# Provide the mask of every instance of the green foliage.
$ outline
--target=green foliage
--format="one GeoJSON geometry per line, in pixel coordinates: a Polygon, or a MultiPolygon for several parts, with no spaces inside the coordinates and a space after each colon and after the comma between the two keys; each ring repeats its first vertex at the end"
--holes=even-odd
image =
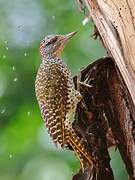
{"type": "MultiPolygon", "coordinates": [[[[42,38],[49,33],[56,33],[61,34],[70,32],[75,30],[79,30],[78,34],[71,41],[66,48],[63,54],[63,58],[71,70],[73,75],[77,73],[82,67],[84,67],[96,59],[104,56],[105,53],[100,42],[91,38],[93,27],[92,21],[84,27],[82,24],[83,16],[78,10],[74,2],[73,1],[59,0],[20,0],[22,1],[15,0],[11,1],[5,0],[1,0],[0,5],[1,9],[0,14],[0,90],[0,168],[0,180],[52,180],[56,177],[60,180],[67,180],[71,179],[72,174],[78,170],[79,164],[72,152],[67,151],[57,150],[52,143],[50,138],[47,133],[43,123],[35,96],[34,87],[34,83],[39,63],[39,43],[42,38]]],[[[121,167],[121,170],[116,172],[118,178],[123,177],[123,170],[121,167]]],[[[119,159],[117,162],[113,162],[113,168],[119,164],[119,159]]],[[[112,158],[116,160],[115,153],[114,153],[112,158]]]]}

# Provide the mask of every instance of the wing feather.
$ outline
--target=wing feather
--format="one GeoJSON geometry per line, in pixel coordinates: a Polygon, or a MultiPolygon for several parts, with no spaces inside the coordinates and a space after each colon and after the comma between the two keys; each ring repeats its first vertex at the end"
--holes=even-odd
{"type": "Polygon", "coordinates": [[[65,131],[65,125],[64,120],[65,122],[66,115],[67,109],[66,111],[68,94],[67,83],[67,75],[69,75],[68,70],[61,64],[51,64],[45,67],[41,65],[36,79],[36,94],[39,104],[41,112],[41,114],[43,118],[46,123],[46,127],[48,128],[48,131],[53,140],[56,144],[58,143],[62,146],[64,146],[65,142],[64,143],[65,131]]]}

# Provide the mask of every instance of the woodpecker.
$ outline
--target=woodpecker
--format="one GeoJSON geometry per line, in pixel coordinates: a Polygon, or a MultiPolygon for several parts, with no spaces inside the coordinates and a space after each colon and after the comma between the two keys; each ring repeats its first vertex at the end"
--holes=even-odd
{"type": "Polygon", "coordinates": [[[75,89],[72,76],[67,66],[61,58],[61,54],[63,51],[65,46],[68,42],[77,32],[72,32],[65,35],[48,35],[41,41],[40,46],[41,63],[36,77],[35,86],[35,90],[37,99],[40,109],[42,117],[46,125],[49,134],[56,146],[65,149],[71,146],[80,161],[83,170],[85,165],[87,162],[92,168],[93,166],[92,156],[87,151],[85,146],[75,132],[72,127],[72,122],[73,122],[76,109],[77,105],[81,99],[81,94],[75,89]]]}

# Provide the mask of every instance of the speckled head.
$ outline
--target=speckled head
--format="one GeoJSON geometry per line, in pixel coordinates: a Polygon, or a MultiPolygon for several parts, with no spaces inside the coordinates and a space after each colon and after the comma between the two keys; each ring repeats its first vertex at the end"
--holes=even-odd
{"type": "Polygon", "coordinates": [[[41,57],[54,56],[59,57],[65,46],[69,40],[69,39],[73,37],[77,32],[76,31],[65,35],[49,35],[47,36],[41,41],[40,46],[40,51],[41,57]]]}

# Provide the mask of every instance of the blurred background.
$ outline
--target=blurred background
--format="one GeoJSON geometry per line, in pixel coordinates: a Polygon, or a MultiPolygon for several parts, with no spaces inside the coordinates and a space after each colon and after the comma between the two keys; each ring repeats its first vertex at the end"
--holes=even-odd
{"type": "MultiPolygon", "coordinates": [[[[40,62],[39,51],[39,43],[44,36],[51,33],[58,34],[68,33],[75,30],[79,30],[78,34],[71,40],[65,49],[63,56],[64,61],[67,63],[73,75],[77,74],[80,69],[86,66],[93,61],[105,55],[105,52],[101,44],[98,40],[93,40],[91,36],[93,29],[93,25],[90,21],[85,27],[83,24],[84,15],[78,11],[76,3],[71,0],[28,0],[0,0],[0,83],[0,180],[53,180],[56,178],[59,180],[70,180],[73,174],[79,170],[79,162],[72,152],[68,151],[57,150],[52,143],[50,138],[47,133],[43,123],[35,96],[34,87],[34,83],[38,67],[40,62]]],[[[117,150],[111,149],[110,152],[112,158],[111,163],[115,174],[116,180],[127,180],[127,175],[123,163],[117,150]]]]}

